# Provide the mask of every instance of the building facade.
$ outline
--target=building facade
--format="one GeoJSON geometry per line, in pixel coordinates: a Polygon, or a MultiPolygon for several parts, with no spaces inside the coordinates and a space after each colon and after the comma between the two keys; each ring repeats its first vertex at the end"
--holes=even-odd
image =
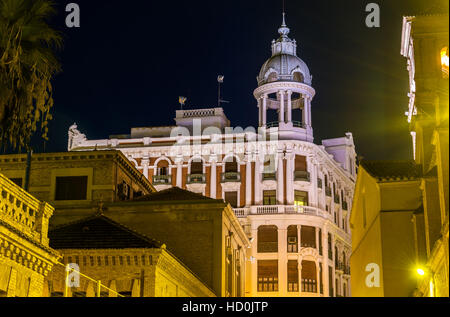
{"type": "Polygon", "coordinates": [[[48,222],[54,210],[50,205],[35,198],[0,173],[0,297],[41,297],[44,289],[44,280],[49,274],[62,256],[57,251],[49,247],[48,230],[48,222]]]}
{"type": "Polygon", "coordinates": [[[64,255],[62,262],[66,265],[76,265],[77,270],[84,274],[70,279],[71,285],[67,289],[65,283],[67,271],[64,266],[58,266],[46,277],[44,285],[44,296],[59,297],[115,297],[119,296],[130,297],[210,297],[215,296],[213,291],[206,286],[193,272],[171,253],[167,250],[165,245],[138,233],[120,224],[101,214],[98,214],[84,219],[57,227],[49,232],[50,245],[64,255]],[[106,286],[99,286],[99,283],[106,286]]]}
{"type": "Polygon", "coordinates": [[[259,126],[257,130],[253,128],[232,128],[222,108],[214,108],[176,111],[175,126],[134,128],[129,135],[118,135],[102,140],[90,140],[73,125],[69,130],[68,151],[120,150],[153,185],[158,191],[177,187],[201,194],[214,199],[223,199],[232,206],[251,243],[246,262],[247,270],[245,296],[347,296],[351,295],[349,264],[351,245],[349,218],[356,174],[356,155],[352,134],[348,133],[341,138],[323,140],[321,145],[314,144],[311,110],[315,91],[312,85],[312,77],[307,66],[297,55],[297,42],[287,37],[290,31],[283,18],[282,26],[278,30],[280,37],[272,42],[272,55],[263,65],[257,79],[258,85],[254,92],[258,107],[259,126]]]}
{"type": "MultiPolygon", "coordinates": [[[[50,223],[50,229],[85,219],[96,214],[100,210],[113,221],[163,242],[167,248],[162,254],[163,258],[166,251],[175,255],[177,259],[192,271],[217,296],[243,296],[245,289],[245,262],[249,241],[232,208],[220,199],[213,199],[175,187],[157,191],[151,183],[119,150],[95,151],[34,154],[31,160],[29,176],[29,189],[33,194],[49,201],[55,208],[50,223]]],[[[0,160],[0,170],[14,182],[23,184],[25,178],[26,155],[1,155],[0,160]]],[[[89,272],[97,270],[98,276],[101,269],[107,277],[110,267],[101,265],[92,270],[91,265],[81,267],[89,272]]],[[[57,282],[58,290],[54,286],[47,288],[48,295],[61,293],[61,284],[57,282]]],[[[58,246],[64,252],[73,252],[74,248],[58,246]]],[[[133,251],[125,248],[114,253],[116,255],[133,251]]],[[[90,253],[100,252],[101,248],[90,253]]],[[[146,296],[152,292],[146,291],[146,296]]],[[[178,294],[184,293],[180,289],[178,294]]],[[[83,289],[80,294],[87,291],[83,289]]],[[[128,292],[120,288],[122,292],[128,292]]]]}
{"type": "Polygon", "coordinates": [[[351,221],[353,245],[351,264],[352,274],[352,288],[354,296],[378,296],[403,297],[410,296],[449,297],[449,239],[448,226],[449,164],[448,124],[449,104],[448,93],[449,89],[448,74],[449,64],[448,43],[449,13],[403,17],[403,23],[401,45],[401,54],[406,58],[410,84],[408,109],[406,115],[410,128],[414,153],[412,161],[363,161],[358,171],[351,221]]]}
{"type": "Polygon", "coordinates": [[[449,12],[441,14],[420,15],[404,17],[403,22],[401,48],[401,54],[406,58],[410,82],[409,103],[407,116],[413,141],[414,155],[415,162],[422,167],[423,177],[420,186],[423,199],[423,213],[419,214],[414,220],[417,244],[417,266],[422,267],[425,274],[419,284],[416,296],[449,296],[449,215],[449,67],[449,12]]]}

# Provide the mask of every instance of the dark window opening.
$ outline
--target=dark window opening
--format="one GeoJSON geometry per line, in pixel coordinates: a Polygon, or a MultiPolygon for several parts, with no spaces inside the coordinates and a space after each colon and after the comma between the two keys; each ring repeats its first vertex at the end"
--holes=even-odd
{"type": "Polygon", "coordinates": [[[88,176],[70,176],[68,177],[56,177],[56,183],[55,200],[59,201],[64,200],[87,200],[87,188],[88,176]]]}
{"type": "Polygon", "coordinates": [[[258,229],[258,233],[257,240],[258,238],[257,249],[258,253],[278,252],[278,228],[275,226],[260,226],[258,229]]]}

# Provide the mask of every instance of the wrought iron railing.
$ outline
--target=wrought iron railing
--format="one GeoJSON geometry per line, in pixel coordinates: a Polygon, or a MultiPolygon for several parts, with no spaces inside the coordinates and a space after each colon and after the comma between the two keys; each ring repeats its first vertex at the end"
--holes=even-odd
{"type": "Polygon", "coordinates": [[[222,183],[229,182],[240,182],[241,178],[240,173],[238,172],[224,172],[221,177],[221,181],[222,183]]]}
{"type": "Polygon", "coordinates": [[[206,178],[205,174],[191,174],[187,176],[187,183],[189,184],[193,184],[197,183],[202,184],[206,183],[206,178]]]}
{"type": "Polygon", "coordinates": [[[310,173],[306,171],[294,171],[294,181],[305,181],[309,182],[310,180],[310,173]]]}
{"type": "Polygon", "coordinates": [[[266,180],[276,180],[276,173],[262,173],[262,177],[263,181],[266,180]]]}
{"type": "Polygon", "coordinates": [[[167,184],[171,184],[172,180],[172,176],[170,175],[154,175],[152,178],[153,184],[156,185],[167,184]]]}

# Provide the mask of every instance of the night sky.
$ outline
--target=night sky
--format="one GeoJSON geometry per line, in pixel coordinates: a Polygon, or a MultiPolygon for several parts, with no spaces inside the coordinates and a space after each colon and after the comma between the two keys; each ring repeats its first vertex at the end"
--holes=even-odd
{"type": "MultiPolygon", "coordinates": [[[[45,151],[67,151],[67,128],[75,122],[88,139],[106,138],[113,134],[128,134],[131,127],[172,125],[178,105],[178,95],[188,96],[187,109],[215,107],[217,100],[217,74],[224,74],[223,98],[232,102],[223,106],[232,126],[257,126],[258,114],[253,92],[257,85],[256,78],[262,65],[271,55],[271,41],[278,38],[277,30],[281,23],[282,0],[141,1],[87,0],[58,1],[56,5],[60,14],[51,21],[64,35],[64,49],[58,53],[64,70],[54,78],[54,119],[50,125],[50,140],[45,147],[45,151]],[[78,3],[81,9],[81,28],[65,28],[65,5],[71,2],[78,3]]],[[[313,86],[317,93],[312,104],[312,114],[315,142],[319,144],[323,138],[341,137],[348,131],[353,132],[357,153],[367,159],[412,159],[411,139],[404,114],[407,108],[408,78],[405,59],[400,54],[402,15],[430,12],[439,4],[448,6],[445,1],[414,0],[364,1],[360,0],[328,1],[320,0],[312,1],[286,0],[287,24],[291,30],[290,37],[296,39],[298,44],[298,56],[306,62],[313,76],[313,86]],[[367,28],[365,7],[370,2],[379,3],[381,10],[381,28],[367,28]]],[[[42,140],[34,145],[35,152],[43,151],[42,140]]]]}

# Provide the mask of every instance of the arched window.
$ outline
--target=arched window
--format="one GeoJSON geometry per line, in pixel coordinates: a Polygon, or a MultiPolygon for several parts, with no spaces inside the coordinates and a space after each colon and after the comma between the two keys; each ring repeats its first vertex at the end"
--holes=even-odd
{"type": "Polygon", "coordinates": [[[169,165],[168,161],[164,160],[162,160],[158,162],[157,167],[157,174],[155,175],[162,176],[167,176],[169,173],[169,165]]]}
{"type": "Polygon", "coordinates": [[[267,82],[273,82],[277,80],[278,78],[278,76],[276,72],[271,72],[267,78],[267,82]]]}
{"type": "Polygon", "coordinates": [[[294,81],[301,82],[299,83],[304,83],[304,77],[302,73],[300,72],[295,72],[294,75],[294,81]]]}
{"type": "Polygon", "coordinates": [[[263,225],[258,228],[258,232],[257,237],[258,241],[257,245],[257,249],[258,253],[278,252],[278,230],[277,226],[270,225],[268,226],[263,225]]]}

